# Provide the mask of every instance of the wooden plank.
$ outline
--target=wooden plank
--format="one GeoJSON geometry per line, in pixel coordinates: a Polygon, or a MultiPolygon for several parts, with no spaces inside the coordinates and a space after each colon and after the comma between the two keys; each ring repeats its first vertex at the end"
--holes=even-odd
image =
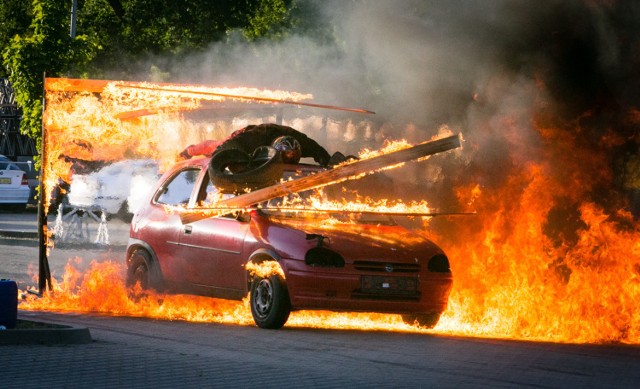
{"type": "MultiPolygon", "coordinates": [[[[376,112],[360,108],[352,108],[306,102],[274,98],[263,97],[212,92],[208,91],[189,90],[179,89],[174,87],[198,87],[198,85],[188,84],[179,84],[157,83],[147,85],[143,83],[133,82],[119,82],[119,86],[123,88],[129,88],[159,92],[181,93],[186,95],[207,96],[217,96],[226,99],[234,99],[248,101],[256,101],[273,104],[284,104],[302,106],[345,111],[367,114],[373,114],[376,112]]],[[[110,80],[82,79],[60,78],[45,78],[45,83],[44,87],[45,91],[56,92],[84,92],[101,93],[108,84],[116,81],[110,80]]],[[[117,114],[116,117],[125,120],[158,113],[158,110],[152,109],[140,109],[117,114]]]]}
{"type": "MultiPolygon", "coordinates": [[[[380,169],[453,149],[460,147],[460,140],[458,134],[444,138],[425,142],[412,147],[341,166],[298,179],[281,183],[244,194],[213,204],[214,208],[246,208],[254,204],[290,194],[334,184],[346,180],[359,178],[368,173],[374,172],[380,169]]],[[[180,213],[183,224],[191,223],[211,216],[208,212],[201,212],[188,210],[180,213]]]]}
{"type": "Polygon", "coordinates": [[[45,91],[64,92],[84,92],[101,93],[108,83],[113,82],[112,80],[81,79],[61,78],[45,78],[45,83],[44,87],[45,91]]]}
{"type": "Polygon", "coordinates": [[[163,87],[128,84],[125,87],[145,90],[162,91],[174,93],[181,93],[190,95],[213,96],[225,98],[254,101],[259,101],[267,103],[296,105],[344,111],[368,114],[375,114],[375,112],[360,108],[353,108],[329,105],[290,100],[257,96],[241,95],[206,91],[188,90],[177,89],[168,87],[163,87]]]}

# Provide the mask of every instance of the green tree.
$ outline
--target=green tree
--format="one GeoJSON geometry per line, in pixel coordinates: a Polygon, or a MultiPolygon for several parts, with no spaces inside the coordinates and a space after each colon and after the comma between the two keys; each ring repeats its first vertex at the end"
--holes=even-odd
{"type": "Polygon", "coordinates": [[[324,2],[317,0],[260,0],[253,15],[247,19],[247,24],[242,31],[245,38],[250,41],[266,39],[275,41],[285,39],[294,34],[309,36],[320,42],[327,43],[334,43],[334,35],[333,26],[327,22],[319,8],[324,2]]]}
{"type": "MultiPolygon", "coordinates": [[[[25,32],[31,24],[32,16],[32,0],[1,0],[0,5],[0,47],[7,47],[14,36],[25,32]]],[[[0,77],[6,77],[7,73],[4,68],[0,68],[0,77]]],[[[2,63],[2,53],[0,53],[0,63],[2,63]]]]}
{"type": "Polygon", "coordinates": [[[232,29],[246,31],[245,37],[252,39],[269,34],[273,28],[287,28],[288,9],[295,0],[220,0],[216,1],[204,0],[85,0],[78,9],[78,31],[90,36],[100,42],[102,50],[92,63],[92,69],[95,75],[101,75],[108,71],[114,76],[122,78],[148,70],[139,68],[145,59],[155,57],[174,58],[206,49],[211,43],[222,41],[232,29]],[[114,68],[119,72],[113,75],[114,68]]]}
{"type": "Polygon", "coordinates": [[[69,6],[57,1],[33,0],[33,19],[28,31],[13,37],[3,52],[3,64],[7,71],[9,79],[13,87],[17,104],[22,108],[23,116],[21,123],[21,132],[30,135],[39,141],[41,133],[43,88],[44,75],[51,76],[60,76],[70,69],[81,72],[82,67],[92,59],[96,50],[96,46],[84,36],[79,36],[72,40],[69,35],[69,6]]]}

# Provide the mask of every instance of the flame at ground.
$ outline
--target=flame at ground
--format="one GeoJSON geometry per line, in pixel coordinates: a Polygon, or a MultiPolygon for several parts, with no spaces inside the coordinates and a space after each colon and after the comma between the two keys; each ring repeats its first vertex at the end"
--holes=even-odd
{"type": "Polygon", "coordinates": [[[498,135],[480,131],[468,143],[498,149],[504,153],[485,164],[469,164],[475,180],[460,179],[455,191],[459,204],[472,204],[478,215],[449,221],[448,225],[436,233],[431,230],[431,238],[442,246],[450,259],[455,281],[448,307],[437,328],[444,333],[575,343],[640,343],[640,315],[636,307],[640,298],[640,226],[625,206],[624,193],[616,192],[612,170],[612,142],[608,133],[592,144],[587,143],[582,131],[573,131],[573,122],[563,126],[541,115],[532,118],[538,128],[515,124],[509,112],[503,119],[505,123],[498,135]]]}
{"type": "MultiPolygon", "coordinates": [[[[583,203],[579,210],[579,217],[583,228],[578,232],[573,245],[566,241],[556,242],[544,232],[549,229],[546,218],[553,203],[543,171],[537,165],[528,168],[528,176],[520,177],[524,182],[529,181],[515,206],[502,203],[514,200],[504,194],[485,194],[484,204],[477,204],[478,208],[494,207],[499,210],[492,217],[458,226],[460,235],[466,242],[459,241],[448,247],[447,253],[452,260],[452,269],[454,273],[454,288],[450,297],[450,305],[438,328],[447,333],[563,342],[590,343],[615,342],[640,343],[640,315],[636,309],[640,291],[640,235],[637,230],[624,228],[594,203],[583,203]]],[[[633,218],[627,213],[622,212],[615,217],[633,225],[633,218]]]]}
{"type": "MultiPolygon", "coordinates": [[[[245,325],[254,325],[249,306],[248,295],[242,302],[187,295],[166,294],[140,290],[139,285],[129,290],[125,287],[125,266],[115,261],[93,262],[85,272],[78,270],[83,259],[77,258],[69,261],[61,281],[53,283],[53,291],[45,293],[41,298],[29,293],[19,293],[24,296],[18,308],[26,310],[43,310],[100,313],[124,316],[146,317],[160,319],[245,325]]],[[[322,311],[297,311],[292,313],[287,323],[287,327],[305,327],[343,329],[354,329],[423,332],[427,330],[404,324],[399,316],[368,313],[338,313],[322,311]]],[[[281,272],[280,268],[255,266],[250,270],[262,275],[281,272]]]]}
{"type": "MultiPolygon", "coordinates": [[[[640,315],[636,309],[640,297],[640,229],[636,220],[613,201],[607,202],[592,195],[598,186],[610,188],[612,179],[605,153],[551,124],[530,130],[527,108],[522,121],[507,117],[495,117],[490,124],[503,131],[498,136],[483,128],[468,136],[466,151],[471,161],[454,174],[442,174],[452,178],[458,203],[478,210],[478,215],[450,221],[449,230],[428,229],[423,232],[443,247],[451,262],[454,284],[448,309],[433,332],[460,335],[580,343],[640,343],[640,315]],[[488,173],[474,165],[474,152],[495,155],[504,153],[506,162],[489,166],[488,173]]],[[[59,157],[68,155],[90,160],[102,158],[117,160],[129,155],[157,157],[167,164],[172,163],[177,152],[175,138],[185,141],[193,128],[178,117],[165,115],[171,105],[190,108],[193,99],[170,92],[157,104],[130,104],[127,99],[142,91],[129,91],[110,108],[103,107],[93,93],[82,93],[70,99],[64,94],[48,94],[45,121],[50,163],[56,170],[48,179],[69,174],[69,163],[59,157]]],[[[136,292],[133,300],[124,286],[124,267],[116,262],[95,263],[83,274],[70,263],[62,280],[54,285],[54,291],[40,298],[29,297],[20,308],[102,312],[114,314],[249,325],[253,323],[246,301],[239,303],[199,297],[136,292]]],[[[314,312],[293,312],[287,326],[374,329],[394,331],[427,331],[405,325],[397,315],[314,312]]],[[[599,141],[607,151],[619,140],[604,135],[599,141]]],[[[319,208],[327,205],[323,201],[313,206],[319,208]]],[[[344,204],[333,204],[329,207],[349,207],[344,204]]]]}

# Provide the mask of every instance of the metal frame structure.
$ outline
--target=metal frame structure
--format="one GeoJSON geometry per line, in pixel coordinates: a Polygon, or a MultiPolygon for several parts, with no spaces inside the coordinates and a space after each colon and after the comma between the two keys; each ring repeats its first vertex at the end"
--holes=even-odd
{"type": "Polygon", "coordinates": [[[4,78],[0,78],[0,154],[13,158],[20,156],[32,156],[37,155],[36,145],[34,139],[20,133],[19,131],[22,114],[15,101],[14,91],[8,79],[4,78]]]}

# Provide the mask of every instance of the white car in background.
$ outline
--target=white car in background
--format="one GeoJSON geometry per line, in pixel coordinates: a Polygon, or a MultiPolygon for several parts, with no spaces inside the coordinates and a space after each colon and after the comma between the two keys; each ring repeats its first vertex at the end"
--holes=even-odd
{"type": "Polygon", "coordinates": [[[17,164],[3,155],[0,155],[0,207],[10,207],[17,210],[23,210],[29,201],[30,191],[26,174],[17,164]]]}
{"type": "Polygon", "coordinates": [[[68,202],[70,207],[84,208],[106,212],[107,216],[115,216],[126,221],[130,219],[133,213],[140,207],[148,192],[160,177],[158,164],[155,160],[145,159],[143,160],[127,160],[116,162],[102,168],[94,173],[73,175],[68,194],[68,202]]]}

